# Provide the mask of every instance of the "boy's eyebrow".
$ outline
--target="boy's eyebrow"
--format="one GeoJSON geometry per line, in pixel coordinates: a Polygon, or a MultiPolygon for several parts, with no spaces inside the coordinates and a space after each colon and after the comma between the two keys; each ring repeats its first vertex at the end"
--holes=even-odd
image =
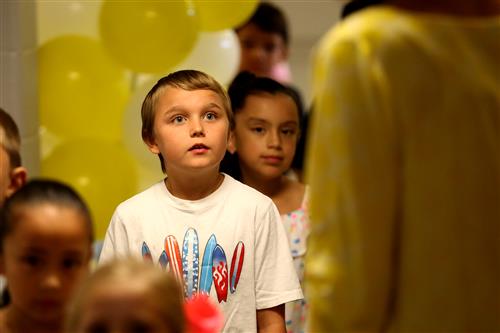
{"type": "Polygon", "coordinates": [[[206,109],[215,107],[220,109],[223,110],[223,106],[222,108],[219,104],[212,102],[208,103],[204,108],[206,109]]]}
{"type": "MultiPolygon", "coordinates": [[[[167,115],[174,112],[183,112],[187,109],[182,106],[176,105],[175,105],[171,107],[164,112],[163,115],[167,115]]],[[[210,102],[203,107],[203,110],[209,109],[214,107],[219,109],[223,111],[223,107],[222,107],[216,103],[212,102],[210,102]]]]}

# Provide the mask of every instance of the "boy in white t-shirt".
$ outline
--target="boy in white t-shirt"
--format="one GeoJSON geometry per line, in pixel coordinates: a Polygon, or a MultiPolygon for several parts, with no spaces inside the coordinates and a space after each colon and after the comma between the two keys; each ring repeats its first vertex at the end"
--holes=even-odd
{"type": "Polygon", "coordinates": [[[223,332],[285,332],[284,315],[284,303],[303,298],[289,251],[287,240],[277,209],[271,200],[257,191],[219,172],[219,165],[225,153],[233,120],[229,99],[225,91],[213,78],[199,71],[185,70],[173,73],[159,80],[146,97],[142,107],[142,137],[151,152],[159,155],[163,171],[168,175],[165,179],[119,205],[113,216],[105,238],[100,261],[106,261],[115,256],[133,255],[140,256],[174,273],[182,284],[187,298],[197,294],[206,294],[219,304],[225,317],[223,332]]]}

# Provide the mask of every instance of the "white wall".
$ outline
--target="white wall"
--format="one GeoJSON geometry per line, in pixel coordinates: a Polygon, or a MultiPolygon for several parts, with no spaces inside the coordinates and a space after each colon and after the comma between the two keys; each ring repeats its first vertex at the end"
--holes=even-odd
{"type": "Polygon", "coordinates": [[[306,106],[309,106],[311,99],[311,94],[312,54],[315,46],[323,34],[339,20],[341,9],[346,0],[303,0],[299,1],[287,0],[274,0],[270,1],[280,7],[284,12],[287,17],[289,23],[291,36],[290,53],[290,63],[294,85],[298,87],[302,94],[306,106]]]}
{"type": "Polygon", "coordinates": [[[38,109],[37,81],[36,70],[37,63],[36,58],[36,47],[35,6],[33,1],[6,1],[0,0],[0,106],[12,116],[19,128],[21,137],[21,151],[22,163],[28,170],[29,176],[38,175],[39,171],[38,109]]]}

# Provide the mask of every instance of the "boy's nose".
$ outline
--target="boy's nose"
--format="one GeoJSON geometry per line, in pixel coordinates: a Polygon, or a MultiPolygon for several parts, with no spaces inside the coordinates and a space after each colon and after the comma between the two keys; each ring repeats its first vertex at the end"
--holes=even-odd
{"type": "Polygon", "coordinates": [[[202,124],[201,121],[193,121],[192,125],[190,129],[190,133],[191,137],[195,137],[204,136],[204,129],[202,124]]]}

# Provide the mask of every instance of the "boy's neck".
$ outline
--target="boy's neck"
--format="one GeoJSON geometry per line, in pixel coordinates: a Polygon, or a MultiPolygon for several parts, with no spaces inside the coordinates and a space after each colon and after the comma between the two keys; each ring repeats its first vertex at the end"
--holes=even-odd
{"type": "Polygon", "coordinates": [[[59,322],[51,323],[44,323],[36,321],[31,320],[28,316],[20,313],[14,309],[11,303],[2,311],[1,316],[0,332],[7,331],[5,332],[18,333],[24,332],[41,333],[54,333],[63,332],[62,318],[59,322]]]}
{"type": "Polygon", "coordinates": [[[169,192],[175,197],[186,200],[198,200],[206,197],[217,190],[223,181],[224,177],[217,169],[216,172],[211,171],[206,173],[202,173],[194,175],[187,175],[185,174],[181,175],[171,173],[167,177],[164,182],[169,192]]]}
{"type": "Polygon", "coordinates": [[[500,0],[435,0],[431,1],[413,0],[385,0],[384,4],[392,5],[407,10],[425,13],[429,13],[449,15],[465,17],[480,17],[491,16],[500,14],[500,0]]]}

